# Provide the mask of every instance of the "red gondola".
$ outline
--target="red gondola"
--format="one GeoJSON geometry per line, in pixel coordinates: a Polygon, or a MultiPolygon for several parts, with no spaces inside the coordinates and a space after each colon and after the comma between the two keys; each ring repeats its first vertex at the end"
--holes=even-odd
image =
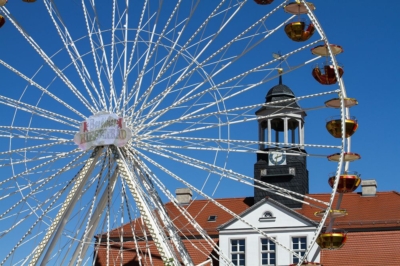
{"type": "MultiPolygon", "coordinates": [[[[324,65],[323,69],[319,67],[318,66],[313,69],[312,72],[313,77],[321,84],[326,85],[336,84],[337,80],[335,72],[334,67],[333,65],[324,65]]],[[[343,77],[342,76],[344,72],[342,67],[338,66],[338,71],[339,77],[343,77]]]]}
{"type": "Polygon", "coordinates": [[[4,17],[0,15],[0,28],[4,25],[6,20],[5,19],[4,17]]]}
{"type": "MultiPolygon", "coordinates": [[[[357,189],[361,182],[361,179],[359,175],[360,174],[354,173],[349,172],[344,174],[340,175],[339,179],[339,183],[336,192],[341,193],[349,193],[353,192],[357,189]]],[[[331,176],[328,181],[329,185],[333,188],[333,187],[335,180],[335,176],[331,176]]]]}

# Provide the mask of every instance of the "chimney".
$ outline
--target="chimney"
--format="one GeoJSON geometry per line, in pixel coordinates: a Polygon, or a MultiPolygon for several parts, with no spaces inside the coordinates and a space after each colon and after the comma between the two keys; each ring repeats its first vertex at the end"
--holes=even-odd
{"type": "Polygon", "coordinates": [[[370,180],[362,180],[361,182],[362,192],[362,196],[376,196],[377,187],[377,183],[376,180],[372,179],[370,180]]]}
{"type": "Polygon", "coordinates": [[[179,188],[175,190],[176,196],[176,198],[179,204],[189,204],[192,199],[192,191],[188,188],[179,188]]]}

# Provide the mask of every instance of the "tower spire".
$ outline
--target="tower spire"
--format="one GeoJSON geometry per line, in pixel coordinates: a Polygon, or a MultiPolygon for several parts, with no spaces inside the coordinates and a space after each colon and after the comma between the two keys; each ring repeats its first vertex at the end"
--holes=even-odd
{"type": "Polygon", "coordinates": [[[279,85],[282,85],[282,77],[283,69],[282,68],[278,68],[279,78],[279,85]]]}

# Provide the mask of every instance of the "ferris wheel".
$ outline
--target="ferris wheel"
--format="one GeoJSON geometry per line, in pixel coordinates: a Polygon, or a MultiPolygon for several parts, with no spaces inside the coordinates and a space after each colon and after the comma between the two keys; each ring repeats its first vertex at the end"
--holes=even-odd
{"type": "MultiPolygon", "coordinates": [[[[343,193],[352,192],[360,182],[358,174],[350,172],[349,163],[361,157],[351,151],[350,138],[357,128],[357,121],[350,116],[349,108],[357,104],[357,100],[348,97],[342,78],[343,70],[335,58],[343,51],[342,46],[330,43],[314,13],[315,6],[302,0],[296,2],[271,0],[169,1],[110,1],[86,0],[62,1],[48,0],[0,1],[1,68],[0,109],[3,115],[0,121],[0,172],[0,217],[1,265],[91,265],[101,251],[107,258],[107,264],[112,265],[111,250],[115,248],[109,233],[128,224],[132,231],[130,242],[150,241],[157,251],[153,256],[170,265],[195,265],[187,244],[201,252],[205,245],[215,251],[214,258],[232,266],[232,258],[225,254],[174,195],[176,188],[189,188],[194,197],[222,210],[297,258],[298,265],[303,264],[316,242],[323,248],[336,248],[345,241],[345,234],[332,230],[333,221],[346,213],[339,207],[343,193]],[[318,208],[319,222],[305,252],[299,253],[269,235],[246,218],[218,201],[222,197],[235,197],[253,193],[254,189],[318,208]],[[284,156],[295,156],[319,162],[331,160],[330,197],[325,201],[273,184],[262,178],[255,178],[251,166],[258,155],[265,156],[277,164],[284,162],[284,156]],[[272,101],[264,98],[269,89],[283,82],[291,82],[292,95],[272,101]],[[185,235],[175,223],[177,216],[184,217],[196,233],[196,238],[185,235]],[[169,201],[178,212],[175,217],[163,207],[169,201]],[[288,116],[292,117],[280,126],[277,119],[288,116]],[[139,228],[148,230],[140,236],[134,233],[139,228]],[[310,131],[304,131],[305,113],[310,131]],[[205,244],[197,244],[200,237],[205,244]]],[[[136,254],[148,254],[146,259],[153,262],[149,248],[133,244],[136,254]]],[[[121,243],[125,241],[123,232],[119,237],[121,243]]]]}

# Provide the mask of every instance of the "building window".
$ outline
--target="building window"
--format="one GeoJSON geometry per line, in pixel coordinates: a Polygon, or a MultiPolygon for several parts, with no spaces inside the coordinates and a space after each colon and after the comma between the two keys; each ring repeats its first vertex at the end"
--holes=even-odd
{"type": "Polygon", "coordinates": [[[217,218],[217,216],[216,215],[213,215],[209,216],[207,221],[211,222],[215,222],[217,218]]]}
{"type": "Polygon", "coordinates": [[[234,266],[244,266],[245,264],[245,239],[232,239],[231,242],[231,260],[234,266]]]}
{"type": "Polygon", "coordinates": [[[261,239],[261,265],[264,266],[271,266],[276,265],[276,246],[274,242],[272,240],[268,239],[261,239]]]}
{"type": "Polygon", "coordinates": [[[296,175],[296,169],[293,167],[289,167],[289,175],[296,175]]]}
{"type": "Polygon", "coordinates": [[[267,169],[261,169],[260,172],[260,176],[263,177],[267,176],[267,169]]]}
{"type": "MultiPolygon", "coordinates": [[[[292,248],[294,252],[295,252],[300,256],[304,256],[305,254],[307,243],[307,238],[305,237],[292,237],[292,248]]],[[[299,258],[293,256],[293,263],[297,263],[299,262],[299,258]]]]}

